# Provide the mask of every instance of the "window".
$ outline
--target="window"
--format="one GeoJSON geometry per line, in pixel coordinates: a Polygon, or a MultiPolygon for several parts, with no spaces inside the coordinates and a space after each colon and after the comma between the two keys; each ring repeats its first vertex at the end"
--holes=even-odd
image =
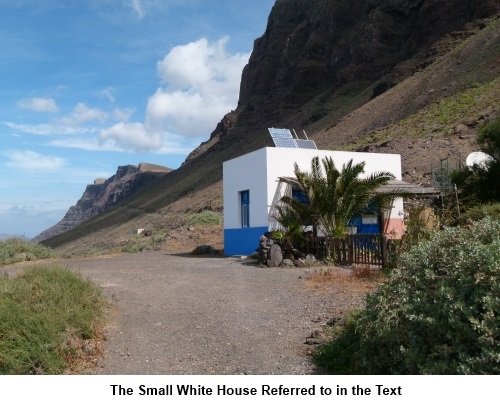
{"type": "Polygon", "coordinates": [[[362,224],[365,225],[374,225],[378,224],[378,219],[377,215],[363,215],[362,218],[362,224]]]}
{"type": "Polygon", "coordinates": [[[244,227],[249,227],[249,190],[245,190],[240,192],[241,214],[241,226],[244,227]]]}
{"type": "Polygon", "coordinates": [[[297,200],[303,203],[310,203],[309,198],[305,192],[303,190],[299,189],[292,189],[292,197],[297,200]]]}

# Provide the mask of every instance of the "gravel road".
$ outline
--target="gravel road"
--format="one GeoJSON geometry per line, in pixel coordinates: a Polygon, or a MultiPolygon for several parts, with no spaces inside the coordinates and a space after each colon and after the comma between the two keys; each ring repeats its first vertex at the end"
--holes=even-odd
{"type": "Polygon", "coordinates": [[[167,254],[163,252],[145,253],[62,261],[61,264],[89,277],[101,287],[112,306],[110,321],[106,332],[105,355],[98,365],[97,374],[144,374],[148,375],[203,374],[225,375],[230,374],[311,374],[317,372],[306,355],[311,346],[305,344],[306,338],[330,318],[360,303],[362,297],[350,297],[342,293],[308,288],[304,276],[308,270],[277,268],[258,268],[254,263],[226,257],[198,257],[182,254],[167,254]]]}

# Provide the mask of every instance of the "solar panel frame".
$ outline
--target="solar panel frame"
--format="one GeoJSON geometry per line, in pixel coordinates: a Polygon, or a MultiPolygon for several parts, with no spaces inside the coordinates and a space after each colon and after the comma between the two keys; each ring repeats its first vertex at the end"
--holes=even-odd
{"type": "Polygon", "coordinates": [[[270,134],[273,139],[277,138],[286,139],[294,139],[289,129],[272,128],[268,128],[268,130],[270,134]]]}
{"type": "Polygon", "coordinates": [[[276,147],[289,148],[297,148],[296,140],[295,139],[283,138],[273,138],[273,140],[275,144],[276,147]]]}
{"type": "Polygon", "coordinates": [[[314,141],[313,140],[297,139],[295,141],[297,148],[308,149],[317,149],[317,147],[314,141]]]}

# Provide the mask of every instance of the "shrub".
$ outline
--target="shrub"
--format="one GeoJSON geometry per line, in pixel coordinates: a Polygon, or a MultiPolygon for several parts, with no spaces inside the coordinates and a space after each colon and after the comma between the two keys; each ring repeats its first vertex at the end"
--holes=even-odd
{"type": "Polygon", "coordinates": [[[357,314],[351,324],[325,348],[319,350],[316,362],[332,372],[340,372],[346,368],[346,360],[349,372],[360,374],[500,374],[500,221],[487,218],[467,227],[446,228],[442,231],[434,233],[430,240],[421,242],[402,256],[398,269],[391,273],[389,280],[367,299],[365,308],[357,314]],[[340,349],[349,353],[342,364],[328,354],[340,349]]]}
{"type": "Polygon", "coordinates": [[[466,224],[471,221],[477,221],[489,216],[496,219],[500,219],[500,204],[486,204],[482,205],[478,205],[466,211],[460,218],[460,224],[466,224]]]}
{"type": "Polygon", "coordinates": [[[4,241],[0,241],[0,264],[10,264],[25,261],[30,261],[48,258],[57,256],[51,248],[19,238],[12,238],[4,241]]]}
{"type": "Polygon", "coordinates": [[[31,268],[12,280],[6,277],[0,278],[0,374],[60,374],[70,365],[69,361],[77,356],[80,342],[93,337],[98,327],[103,320],[106,303],[101,294],[101,290],[89,280],[84,279],[79,275],[58,266],[31,268]]]}
{"type": "Polygon", "coordinates": [[[219,212],[209,211],[206,210],[201,212],[194,214],[187,224],[189,226],[209,226],[218,225],[222,223],[222,216],[219,212]]]}

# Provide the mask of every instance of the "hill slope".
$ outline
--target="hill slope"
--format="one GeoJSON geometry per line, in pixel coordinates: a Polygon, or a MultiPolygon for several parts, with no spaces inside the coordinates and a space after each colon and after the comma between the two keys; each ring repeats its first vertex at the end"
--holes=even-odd
{"type": "Polygon", "coordinates": [[[116,174],[108,179],[96,179],[93,184],[87,186],[82,196],[75,206],[70,207],[63,219],[53,226],[31,240],[34,242],[43,241],[69,230],[73,228],[82,222],[112,208],[124,199],[133,194],[138,192],[143,188],[150,185],[173,170],[163,166],[141,163],[137,166],[133,165],[122,166],[118,167],[116,174]]]}
{"type": "Polygon", "coordinates": [[[350,149],[402,153],[405,179],[421,182],[428,181],[431,163],[445,157],[468,153],[475,149],[475,137],[480,123],[499,115],[500,25],[497,17],[500,10],[499,1],[447,0],[378,0],[335,1],[319,0],[313,3],[303,0],[278,0],[271,13],[266,31],[255,43],[251,58],[243,73],[238,108],[224,117],[206,142],[192,152],[183,165],[153,184],[130,196],[115,207],[44,243],[64,251],[81,252],[91,249],[114,249],[133,227],[171,230],[184,225],[192,213],[204,210],[220,211],[222,207],[221,186],[223,161],[271,144],[266,127],[293,127],[306,130],[322,149],[350,149]]]}

